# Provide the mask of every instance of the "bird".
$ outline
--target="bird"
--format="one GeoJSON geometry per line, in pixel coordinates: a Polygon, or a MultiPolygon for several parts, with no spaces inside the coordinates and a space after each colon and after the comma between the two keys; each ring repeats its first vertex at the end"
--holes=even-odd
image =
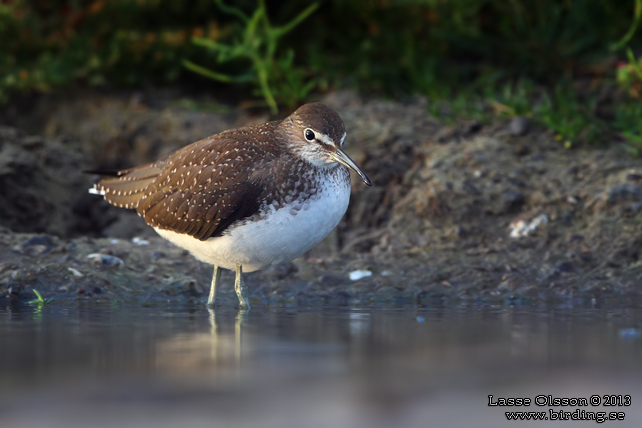
{"type": "Polygon", "coordinates": [[[348,208],[351,188],[350,171],[356,173],[367,186],[373,185],[366,174],[342,149],[347,135],[343,120],[337,112],[322,103],[315,102],[302,105],[285,119],[224,131],[183,147],[155,162],[127,169],[109,172],[97,171],[101,176],[88,192],[99,195],[117,207],[133,209],[161,236],[177,246],[187,250],[197,259],[214,266],[207,304],[210,308],[216,307],[216,295],[222,268],[235,271],[235,289],[241,309],[250,309],[248,290],[242,274],[296,259],[316,245],[336,227],[348,208]]]}

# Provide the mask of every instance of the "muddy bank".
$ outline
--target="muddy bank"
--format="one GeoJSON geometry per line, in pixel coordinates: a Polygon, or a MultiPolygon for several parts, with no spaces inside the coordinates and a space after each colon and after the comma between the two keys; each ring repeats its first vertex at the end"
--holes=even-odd
{"type": "MultiPolygon", "coordinates": [[[[350,210],[336,231],[302,259],[247,276],[253,303],[342,302],[353,304],[396,301],[430,302],[436,298],[517,300],[527,299],[629,297],[640,295],[642,234],[639,220],[642,207],[642,164],[616,145],[598,149],[563,149],[550,132],[534,127],[524,118],[484,126],[466,121],[448,127],[426,114],[425,99],[401,103],[366,99],[350,93],[334,93],[322,100],[340,112],[348,128],[347,152],[362,166],[375,184],[370,189],[354,178],[350,210]]],[[[266,121],[268,116],[199,102],[199,109],[187,108],[183,99],[150,95],[104,96],[88,94],[61,99],[43,99],[33,112],[41,127],[24,119],[26,132],[9,126],[0,127],[0,288],[3,301],[33,298],[32,288],[57,301],[126,301],[205,300],[212,268],[195,261],[189,254],[161,240],[133,213],[115,208],[85,192],[93,178],[80,172],[85,169],[123,167],[151,161],[183,145],[223,129],[266,121]]],[[[223,275],[222,302],[234,304],[231,273],[223,275]]]]}

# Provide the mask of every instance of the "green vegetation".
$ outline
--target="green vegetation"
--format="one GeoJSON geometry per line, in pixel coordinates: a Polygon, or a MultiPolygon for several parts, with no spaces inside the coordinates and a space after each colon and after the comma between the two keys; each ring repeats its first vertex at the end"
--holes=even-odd
{"type": "MultiPolygon", "coordinates": [[[[604,132],[608,130],[608,122],[597,117],[597,96],[591,92],[581,95],[572,88],[572,82],[560,83],[550,89],[535,85],[531,79],[500,86],[490,86],[483,90],[476,88],[430,103],[428,109],[430,113],[447,123],[453,123],[462,118],[487,123],[496,118],[511,118],[522,116],[555,132],[556,138],[568,148],[580,142],[587,143],[599,142],[604,132]]],[[[628,127],[633,124],[632,117],[626,116],[621,118],[623,126],[628,127]]]]}
{"type": "Polygon", "coordinates": [[[271,24],[267,14],[264,0],[259,0],[257,8],[251,18],[238,8],[225,5],[222,0],[216,0],[216,3],[222,11],[238,17],[241,22],[234,27],[234,33],[238,35],[229,45],[201,37],[193,39],[194,43],[207,48],[217,55],[217,62],[221,64],[234,59],[247,59],[250,64],[250,71],[240,76],[232,76],[207,69],[188,60],[184,60],[184,65],[191,70],[213,79],[226,83],[250,83],[258,87],[258,92],[262,95],[273,114],[278,112],[276,98],[290,107],[303,100],[317,83],[313,78],[306,83],[303,71],[293,66],[294,52],[291,48],[283,55],[277,58],[276,53],[279,40],[314,12],[318,7],[317,3],[312,4],[284,26],[276,27],[271,24]]]}
{"type": "Polygon", "coordinates": [[[169,82],[177,80],[182,69],[181,58],[194,54],[198,49],[189,42],[192,36],[217,37],[219,30],[210,0],[197,0],[187,3],[170,0],[54,0],[48,1],[10,0],[0,3],[0,100],[6,100],[12,93],[28,91],[43,92],[61,88],[73,83],[96,86],[108,83],[114,85],[139,85],[149,82],[169,82]]]}
{"type": "Polygon", "coordinates": [[[525,116],[553,130],[565,146],[623,139],[636,155],[642,154],[642,63],[641,0],[606,1],[592,0],[328,0],[312,4],[308,1],[237,0],[233,3],[216,0],[178,2],[171,0],[55,0],[46,2],[11,0],[0,3],[0,99],[7,100],[15,92],[56,90],[71,85],[141,85],[190,80],[203,76],[238,89],[248,99],[258,96],[264,100],[245,105],[267,105],[274,113],[278,106],[289,108],[326,89],[352,88],[364,93],[395,97],[427,95],[430,111],[448,122],[461,118],[488,122],[496,117],[525,116]]]}
{"type": "Polygon", "coordinates": [[[28,305],[33,305],[38,306],[40,307],[44,305],[52,302],[52,299],[44,299],[38,290],[34,289],[33,288],[32,292],[36,295],[36,299],[27,302],[28,305]]]}

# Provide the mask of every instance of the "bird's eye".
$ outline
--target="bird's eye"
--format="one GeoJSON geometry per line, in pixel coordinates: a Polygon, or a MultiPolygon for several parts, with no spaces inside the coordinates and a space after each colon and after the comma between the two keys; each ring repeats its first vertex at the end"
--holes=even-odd
{"type": "Polygon", "coordinates": [[[316,137],[314,132],[310,129],[306,129],[304,133],[304,135],[307,141],[313,141],[316,137]]]}

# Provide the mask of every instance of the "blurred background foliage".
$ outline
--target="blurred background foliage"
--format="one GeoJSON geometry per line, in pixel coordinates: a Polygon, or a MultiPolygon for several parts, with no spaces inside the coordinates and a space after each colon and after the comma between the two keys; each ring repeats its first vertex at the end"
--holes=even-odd
{"type": "Polygon", "coordinates": [[[431,111],[446,120],[462,117],[486,121],[496,116],[526,116],[554,130],[565,145],[599,140],[606,130],[628,140],[634,153],[642,152],[641,100],[642,92],[642,34],[637,29],[642,11],[642,0],[327,0],[323,1],[219,0],[0,0],[0,98],[6,102],[14,93],[57,91],[73,85],[153,85],[194,80],[198,73],[230,85],[256,103],[256,95],[275,111],[277,106],[293,107],[318,92],[348,88],[371,94],[393,97],[427,95],[431,111]]]}

